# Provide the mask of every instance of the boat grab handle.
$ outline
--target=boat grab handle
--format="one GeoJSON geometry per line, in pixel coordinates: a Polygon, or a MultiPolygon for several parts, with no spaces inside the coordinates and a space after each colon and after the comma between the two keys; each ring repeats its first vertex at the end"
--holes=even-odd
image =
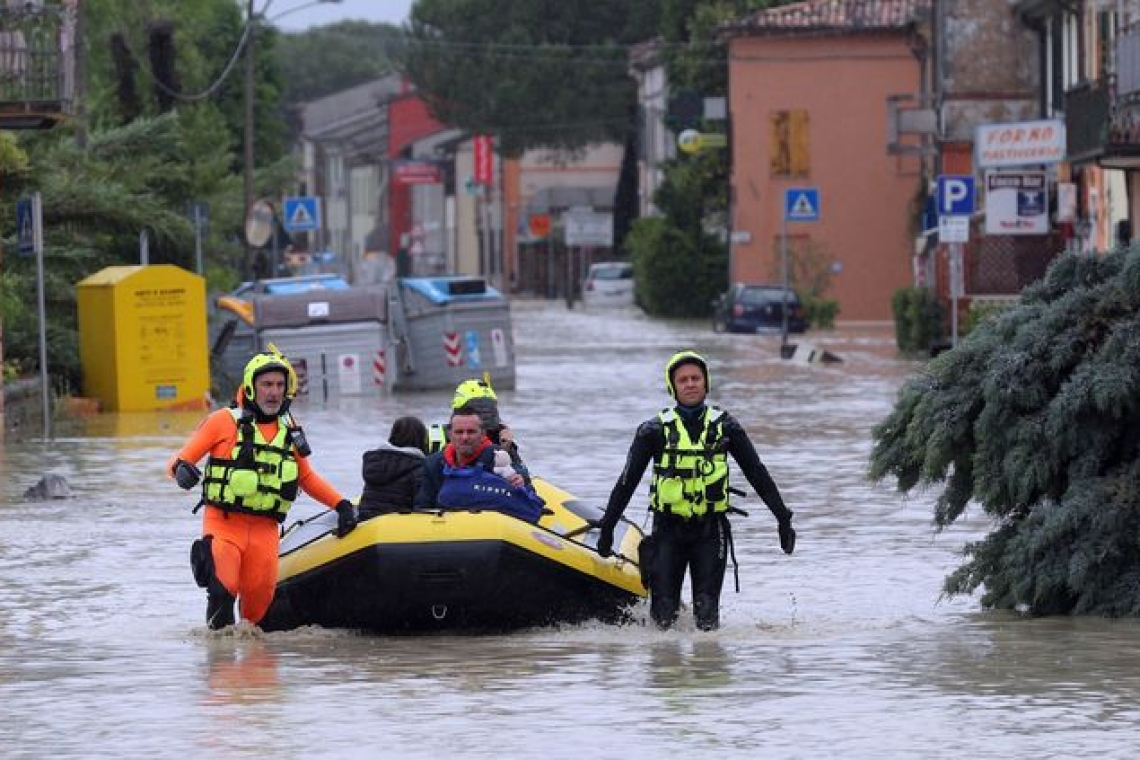
{"type": "Polygon", "coordinates": [[[433,618],[438,621],[442,621],[446,617],[448,610],[447,604],[438,604],[436,605],[432,605],[431,612],[433,618]]]}

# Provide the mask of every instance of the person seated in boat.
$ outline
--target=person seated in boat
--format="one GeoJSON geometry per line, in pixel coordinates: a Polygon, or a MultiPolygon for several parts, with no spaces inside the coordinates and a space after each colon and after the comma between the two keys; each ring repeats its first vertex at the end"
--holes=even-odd
{"type": "Polygon", "coordinates": [[[414,416],[403,416],[393,421],[388,439],[377,448],[364,453],[362,457],[362,471],[364,487],[358,506],[358,516],[361,521],[381,514],[411,510],[423,476],[423,464],[427,451],[427,428],[419,418],[414,416]]]}
{"type": "MultiPolygon", "coordinates": [[[[451,404],[452,411],[466,405],[474,409],[481,415],[485,432],[491,441],[510,456],[513,469],[528,476],[528,471],[520,456],[518,446],[510,427],[503,423],[500,417],[497,402],[497,397],[490,383],[489,376],[466,380],[457,385],[451,404]]],[[[428,432],[429,446],[428,453],[434,453],[442,450],[449,440],[449,425],[436,423],[431,426],[428,432]]]]}
{"type": "Polygon", "coordinates": [[[469,405],[463,405],[453,411],[450,420],[450,441],[442,450],[429,455],[424,461],[422,485],[416,496],[416,508],[422,510],[449,509],[460,510],[477,509],[496,510],[535,523],[542,514],[544,503],[531,487],[529,476],[516,470],[503,477],[496,474],[496,452],[502,451],[488,438],[480,411],[469,405]]]}

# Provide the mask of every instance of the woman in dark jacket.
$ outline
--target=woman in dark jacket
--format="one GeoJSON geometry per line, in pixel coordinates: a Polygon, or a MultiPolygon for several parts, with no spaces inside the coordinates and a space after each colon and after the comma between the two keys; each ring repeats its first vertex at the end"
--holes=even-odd
{"type": "Polygon", "coordinates": [[[381,514],[412,510],[414,498],[423,476],[423,464],[428,444],[426,425],[417,417],[407,416],[396,419],[392,426],[388,440],[376,449],[363,453],[362,472],[365,484],[358,508],[359,520],[365,520],[381,514]]]}

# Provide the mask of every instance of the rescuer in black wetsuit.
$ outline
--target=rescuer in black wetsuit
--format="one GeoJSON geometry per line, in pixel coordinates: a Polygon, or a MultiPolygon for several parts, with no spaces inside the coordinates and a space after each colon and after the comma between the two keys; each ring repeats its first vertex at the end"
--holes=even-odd
{"type": "Polygon", "coordinates": [[[786,507],[779,491],[744,429],[729,413],[705,403],[710,384],[707,362],[697,353],[683,350],[669,359],[665,374],[667,390],[677,403],[639,426],[599,527],[598,552],[605,557],[612,553],[613,531],[651,460],[654,464],[650,488],[650,507],[654,514],[652,531],[641,557],[649,587],[651,616],[660,628],[669,628],[676,622],[686,568],[690,572],[696,626],[705,631],[719,627],[719,601],[731,540],[729,518],[728,455],[735,460],[746,478],[777,519],[781,549],[789,555],[794,549],[796,534],[791,524],[793,512],[786,507]]]}

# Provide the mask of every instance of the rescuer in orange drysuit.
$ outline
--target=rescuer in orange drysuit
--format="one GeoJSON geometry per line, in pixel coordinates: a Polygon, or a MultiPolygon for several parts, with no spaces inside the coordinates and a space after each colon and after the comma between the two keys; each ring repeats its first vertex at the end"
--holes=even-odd
{"type": "Polygon", "coordinates": [[[296,376],[289,362],[271,346],[272,352],[255,355],[247,365],[234,404],[210,414],[168,464],[167,471],[186,491],[202,482],[203,536],[191,546],[191,562],[197,584],[207,589],[207,625],[214,630],[234,623],[234,600],[240,599],[240,617],[257,625],[268,609],[274,594],[278,570],[279,523],[283,521],[299,489],[338,513],[337,537],[344,536],[357,526],[353,505],[312,468],[308,460],[310,449],[288,408],[296,392],[296,376]],[[194,465],[209,453],[204,474],[194,465]]]}

